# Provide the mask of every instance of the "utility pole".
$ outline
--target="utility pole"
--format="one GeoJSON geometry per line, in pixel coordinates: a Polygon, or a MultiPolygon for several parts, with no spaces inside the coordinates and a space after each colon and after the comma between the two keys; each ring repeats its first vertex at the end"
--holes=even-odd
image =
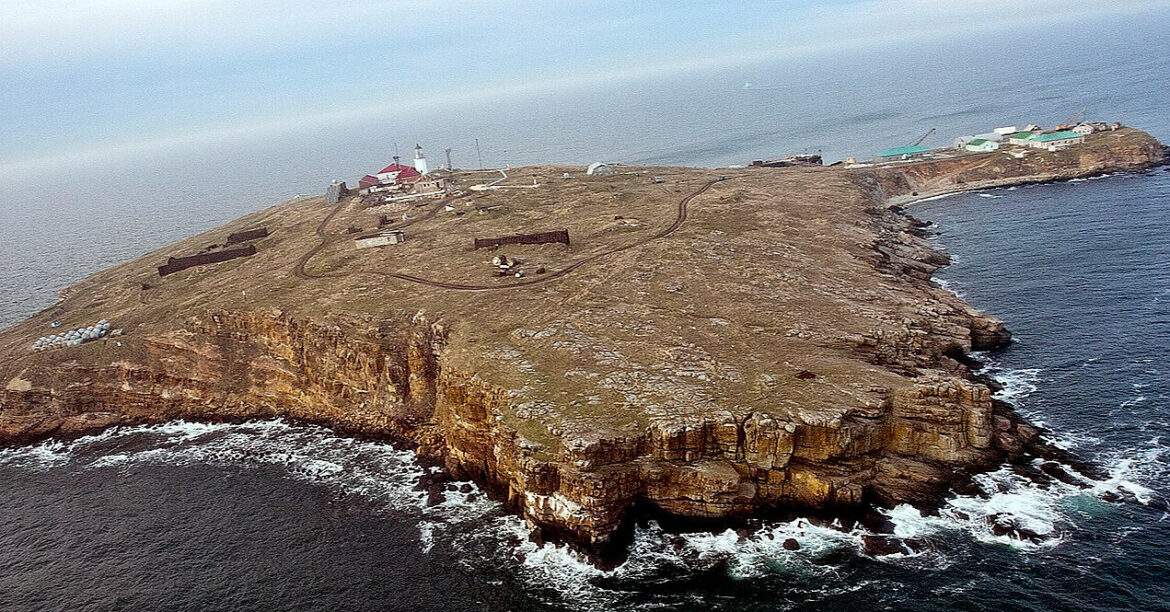
{"type": "Polygon", "coordinates": [[[479,169],[482,170],[483,168],[482,155],[480,147],[479,139],[477,137],[475,140],[479,169]]]}

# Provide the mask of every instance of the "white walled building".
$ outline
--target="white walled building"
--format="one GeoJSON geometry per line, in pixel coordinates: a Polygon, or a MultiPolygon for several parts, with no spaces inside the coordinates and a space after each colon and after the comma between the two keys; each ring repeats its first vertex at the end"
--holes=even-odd
{"type": "Polygon", "coordinates": [[[964,146],[965,150],[972,152],[992,152],[997,150],[1000,148],[1000,144],[994,141],[982,139],[973,139],[964,146]]]}
{"type": "Polygon", "coordinates": [[[428,174],[429,170],[427,159],[423,153],[422,148],[420,144],[416,144],[415,150],[414,167],[417,172],[421,175],[425,175],[428,174]]]}
{"type": "Polygon", "coordinates": [[[405,232],[402,230],[389,230],[357,237],[354,241],[356,249],[364,249],[384,246],[398,244],[405,241],[405,232]]]}

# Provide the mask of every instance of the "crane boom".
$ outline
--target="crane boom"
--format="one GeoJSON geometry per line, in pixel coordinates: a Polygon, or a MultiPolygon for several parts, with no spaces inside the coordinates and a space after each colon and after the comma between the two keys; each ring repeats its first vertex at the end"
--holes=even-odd
{"type": "Polygon", "coordinates": [[[937,130],[934,128],[930,128],[926,133],[917,140],[910,146],[919,146],[937,130]]]}

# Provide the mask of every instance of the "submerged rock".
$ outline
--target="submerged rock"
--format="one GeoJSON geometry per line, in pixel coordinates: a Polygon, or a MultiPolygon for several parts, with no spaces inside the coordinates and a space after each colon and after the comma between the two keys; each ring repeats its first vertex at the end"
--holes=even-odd
{"type": "Polygon", "coordinates": [[[897,538],[887,536],[866,534],[862,536],[863,549],[866,555],[873,556],[885,556],[897,554],[906,554],[907,550],[897,538]]]}

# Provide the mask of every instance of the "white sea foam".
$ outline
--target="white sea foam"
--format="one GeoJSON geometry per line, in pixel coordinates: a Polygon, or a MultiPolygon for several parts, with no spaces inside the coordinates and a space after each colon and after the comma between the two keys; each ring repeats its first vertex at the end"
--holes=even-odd
{"type": "Polygon", "coordinates": [[[977,196],[982,198],[993,199],[998,199],[1006,196],[989,193],[978,193],[977,196]]]}
{"type": "Polygon", "coordinates": [[[915,203],[919,203],[935,201],[955,196],[960,194],[960,192],[950,192],[937,195],[923,198],[915,200],[915,203]]]}
{"type": "MultiPolygon", "coordinates": [[[[895,526],[894,535],[904,538],[922,538],[945,532],[965,532],[980,542],[1003,545],[1026,551],[1049,548],[1059,545],[1076,529],[1076,522],[1087,500],[1099,505],[1107,503],[1101,498],[1120,497],[1146,506],[1159,499],[1157,492],[1139,482],[1164,474],[1166,466],[1162,460],[1165,448],[1153,447],[1119,459],[1109,465],[1109,476],[1102,480],[1092,480],[1069,468],[1064,469],[1080,485],[1054,480],[1041,484],[1019,475],[1008,466],[975,477],[974,481],[983,494],[959,495],[948,500],[936,516],[925,516],[911,506],[903,505],[885,512],[895,526]],[[1010,533],[997,533],[996,524],[1010,533]],[[1012,532],[1020,532],[1024,537],[1018,537],[1012,532]]],[[[1045,461],[1037,458],[1037,467],[1045,461]]]]}
{"type": "Polygon", "coordinates": [[[862,531],[856,530],[847,532],[830,526],[817,525],[805,519],[799,518],[791,521],[772,523],[744,537],[729,529],[719,533],[694,533],[681,536],[685,549],[694,552],[701,561],[727,561],[730,574],[737,579],[750,578],[782,569],[807,574],[830,569],[816,564],[816,560],[830,552],[844,548],[860,548],[862,531]],[[797,550],[787,550],[784,545],[790,538],[798,544],[797,550]]]}
{"type": "MultiPolygon", "coordinates": [[[[714,569],[727,571],[731,579],[747,579],[776,574],[807,582],[816,597],[859,588],[857,581],[830,579],[840,572],[839,554],[862,554],[864,529],[847,530],[802,519],[770,522],[746,535],[733,531],[672,534],[653,522],[636,530],[627,562],[611,570],[601,570],[569,546],[532,541],[530,528],[520,517],[507,513],[472,483],[445,483],[442,498],[430,505],[418,485],[427,470],[418,465],[412,453],[385,444],[340,437],[326,429],[271,422],[208,425],[178,422],[159,426],[119,428],[68,443],[48,442],[31,447],[0,451],[0,464],[42,467],[70,464],[87,469],[116,469],[155,462],[177,465],[204,464],[277,466],[289,475],[376,502],[374,507],[402,513],[417,520],[420,550],[429,554],[438,546],[456,550],[459,561],[470,571],[505,568],[534,593],[551,594],[558,602],[578,609],[625,608],[628,595],[622,584],[659,583],[668,591],[671,582],[714,569]],[[784,546],[788,539],[796,540],[796,551],[784,546]]],[[[964,534],[987,545],[1008,546],[1027,552],[1057,546],[1076,529],[1077,508],[1087,502],[1108,508],[1102,497],[1118,496],[1136,503],[1151,504],[1159,495],[1148,483],[1166,473],[1166,449],[1154,438],[1146,451],[1122,452],[1105,459],[1109,477],[1099,481],[1084,479],[1082,488],[1055,480],[1038,484],[1005,467],[975,478],[980,494],[954,496],[934,515],[925,515],[906,504],[887,511],[896,539],[937,541],[940,534],[964,534]],[[1036,535],[1037,542],[993,531],[995,523],[1036,535]]],[[[949,564],[946,547],[935,544],[918,553],[878,557],[882,562],[937,568],[949,564]]],[[[1018,385],[1005,396],[1018,400],[1036,388],[1040,370],[1005,370],[1006,382],[1018,385]]]]}
{"type": "Polygon", "coordinates": [[[421,548],[423,553],[428,553],[433,549],[434,543],[434,539],[435,523],[426,520],[418,522],[418,526],[420,537],[421,548]]]}
{"type": "Polygon", "coordinates": [[[1115,173],[1107,173],[1103,174],[1089,177],[1077,178],[1070,179],[1066,182],[1076,183],[1099,180],[1109,178],[1118,175],[1115,173]]]}
{"type": "Polygon", "coordinates": [[[1139,395],[1123,402],[1120,405],[1121,408],[1130,408],[1147,401],[1147,397],[1143,395],[1139,395]]]}
{"type": "Polygon", "coordinates": [[[268,421],[237,424],[208,424],[177,421],[160,425],[111,428],[97,435],[81,437],[71,442],[49,441],[28,447],[0,451],[0,464],[13,465],[34,469],[45,469],[68,464],[91,469],[154,463],[172,465],[268,465],[282,467],[291,478],[335,486],[345,494],[357,494],[381,501],[391,507],[422,507],[426,496],[415,487],[422,473],[411,452],[396,449],[388,444],[362,441],[336,435],[324,428],[292,425],[282,421],[268,421]]]}
{"type": "Polygon", "coordinates": [[[956,289],[953,281],[937,277],[931,277],[931,280],[942,289],[949,292],[958,297],[963,297],[963,294],[956,289]]]}
{"type": "Polygon", "coordinates": [[[997,372],[993,377],[1004,387],[993,394],[996,398],[1018,407],[1021,401],[1036,391],[1039,387],[1041,368],[1023,368],[997,372]]]}

